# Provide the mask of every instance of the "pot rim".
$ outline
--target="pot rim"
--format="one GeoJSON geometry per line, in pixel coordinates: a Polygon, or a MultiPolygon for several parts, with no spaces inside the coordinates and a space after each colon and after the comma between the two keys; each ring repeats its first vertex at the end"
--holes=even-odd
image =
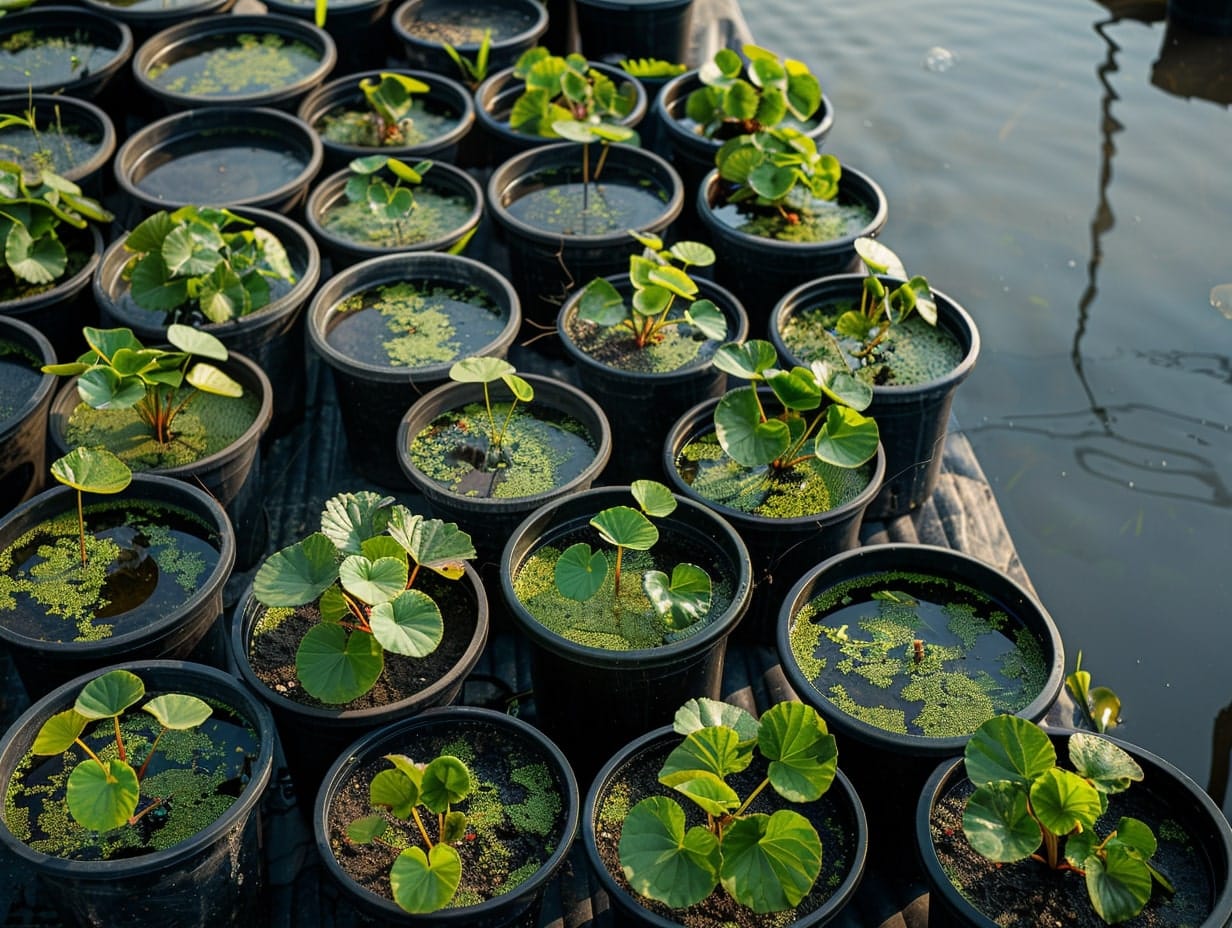
{"type": "Polygon", "coordinates": [[[59,282],[51,288],[38,293],[7,301],[0,301],[0,314],[11,317],[23,315],[71,296],[84,289],[91,281],[101,261],[104,249],[104,239],[97,224],[91,223],[85,230],[75,230],[89,236],[92,248],[91,255],[84,266],[73,276],[59,282]]]}
{"type": "MultiPolygon", "coordinates": [[[[7,340],[20,344],[20,339],[24,338],[33,343],[34,348],[33,353],[39,355],[44,365],[57,363],[52,345],[43,333],[30,324],[18,318],[0,314],[0,340],[7,340]]],[[[43,373],[36,387],[22,405],[10,416],[0,421],[0,434],[14,428],[38,409],[41,404],[48,400],[55,386],[56,376],[43,373]]]]}
{"type": "Polygon", "coordinates": [[[117,135],[113,121],[107,113],[91,101],[64,94],[40,93],[25,94],[7,93],[0,96],[0,112],[12,112],[14,107],[28,107],[37,112],[41,108],[63,108],[85,118],[78,123],[92,123],[98,130],[101,137],[93,154],[87,159],[63,172],[61,176],[75,183],[93,173],[101,171],[117,148],[117,135]]]}
{"type": "MultiPolygon", "coordinates": [[[[523,10],[532,13],[533,23],[524,30],[506,38],[492,40],[489,44],[490,53],[509,50],[521,44],[532,43],[548,29],[548,15],[546,4],[537,3],[532,0],[515,0],[523,10]]],[[[442,43],[425,40],[408,31],[404,22],[408,15],[431,0],[405,0],[395,9],[390,21],[396,35],[403,43],[419,46],[429,50],[442,49],[442,43]]],[[[479,50],[480,42],[458,44],[455,49],[464,56],[473,55],[479,50]]],[[[501,4],[493,4],[497,9],[501,4]]]]}
{"type": "Polygon", "coordinates": [[[54,94],[62,90],[74,97],[82,87],[93,87],[94,94],[129,61],[134,52],[134,39],[132,31],[127,24],[88,7],[64,5],[43,6],[42,4],[8,13],[0,33],[7,34],[23,28],[36,28],[69,23],[89,29],[94,36],[118,36],[118,46],[113,50],[113,55],[99,68],[82,77],[65,82],[55,82],[35,86],[30,83],[0,87],[0,91],[7,95],[25,92],[33,92],[54,94]]]}

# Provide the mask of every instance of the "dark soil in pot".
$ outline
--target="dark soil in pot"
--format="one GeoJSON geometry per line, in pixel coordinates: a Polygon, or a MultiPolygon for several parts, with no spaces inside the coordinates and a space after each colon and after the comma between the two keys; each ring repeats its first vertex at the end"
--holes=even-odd
{"type": "Polygon", "coordinates": [[[114,153],[117,144],[114,124],[106,112],[90,102],[61,95],[43,94],[20,94],[0,98],[0,113],[31,116],[35,129],[17,125],[0,130],[0,158],[21,163],[25,169],[46,168],[79,185],[87,195],[99,198],[103,193],[102,171],[114,153]]]}
{"type": "Polygon", "coordinates": [[[46,480],[46,430],[47,416],[55,386],[55,377],[40,372],[43,365],[57,362],[49,341],[36,329],[26,323],[0,315],[0,513],[6,513],[41,490],[46,480]]]}
{"type": "Polygon", "coordinates": [[[491,29],[489,56],[489,73],[511,66],[524,51],[535,45],[548,27],[548,14],[543,4],[533,0],[477,0],[471,3],[459,3],[454,0],[405,0],[392,15],[393,29],[403,46],[405,55],[411,66],[456,77],[457,67],[442,47],[445,43],[451,45],[464,57],[474,62],[486,29],[491,29]]]}
{"type": "Polygon", "coordinates": [[[64,93],[83,99],[94,99],[123,68],[133,53],[133,35],[127,26],[97,12],[73,6],[40,6],[9,13],[0,25],[0,93],[64,93]]]}

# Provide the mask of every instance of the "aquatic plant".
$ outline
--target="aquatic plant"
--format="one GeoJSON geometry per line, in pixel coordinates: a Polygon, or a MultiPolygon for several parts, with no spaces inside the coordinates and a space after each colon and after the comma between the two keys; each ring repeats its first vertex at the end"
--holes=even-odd
{"type": "MultiPolygon", "coordinates": [[[[514,76],[524,81],[524,90],[514,102],[509,118],[509,127],[515,131],[552,138],[565,137],[560,130],[562,125],[606,126],[610,128],[633,111],[637,97],[635,85],[629,81],[618,87],[608,76],[596,69],[581,55],[574,53],[563,57],[554,55],[541,45],[523,52],[514,66],[514,76]]],[[[628,129],[628,134],[612,141],[623,141],[634,134],[628,129]]]]}
{"type": "Polygon", "coordinates": [[[627,58],[619,61],[618,66],[624,71],[634,77],[655,79],[675,77],[685,72],[688,68],[687,64],[667,61],[655,58],[627,58]]]}
{"type": "Polygon", "coordinates": [[[842,167],[836,156],[820,152],[813,138],[795,129],[780,127],[737,136],[723,143],[715,157],[719,177],[733,186],[725,195],[727,203],[775,210],[789,225],[801,223],[802,216],[815,212],[819,203],[828,203],[837,197],[842,167]]]}
{"type": "Polygon", "coordinates": [[[349,165],[350,175],[344,189],[347,199],[354,203],[366,203],[371,214],[378,219],[394,223],[398,241],[405,236],[403,225],[408,221],[416,206],[412,188],[421,184],[424,175],[432,166],[432,161],[424,160],[412,166],[399,159],[382,155],[372,155],[353,159],[349,165]],[[390,184],[383,174],[387,169],[394,177],[394,184],[390,184]]]}
{"type": "Polygon", "coordinates": [[[698,69],[698,77],[703,86],[691,92],[686,101],[686,116],[700,126],[701,133],[708,138],[725,138],[734,134],[749,135],[780,126],[789,116],[802,123],[818,110],[822,100],[821,86],[803,62],[780,58],[773,52],[758,46],[747,44],[742,47],[744,57],[729,48],[721,48],[698,69]]]}
{"type": "Polygon", "coordinates": [[[862,361],[869,359],[894,325],[902,323],[914,311],[931,326],[937,324],[937,307],[927,280],[921,276],[908,277],[902,262],[891,249],[871,237],[858,237],[853,246],[869,273],[863,280],[859,309],[846,311],[836,321],[835,332],[859,343],[852,355],[862,361]],[[891,291],[882,282],[877,275],[887,275],[903,279],[903,283],[891,291]]]}
{"type": "Polygon", "coordinates": [[[1082,652],[1079,651],[1074,670],[1065,680],[1066,687],[1075,701],[1083,719],[1090,728],[1101,733],[1117,726],[1120,722],[1121,701],[1115,692],[1105,686],[1091,687],[1091,673],[1082,669],[1082,652]]]}
{"type": "Polygon", "coordinates": [[[452,44],[442,42],[442,48],[458,68],[463,82],[473,91],[485,80],[488,74],[492,33],[491,28],[485,28],[475,56],[474,61],[463,56],[452,44]]]}
{"type": "Polygon", "coordinates": [[[477,450],[476,470],[484,471],[509,467],[513,462],[504,443],[517,403],[530,403],[534,396],[533,386],[517,374],[515,366],[502,359],[478,356],[473,356],[457,362],[450,367],[449,378],[458,383],[482,383],[487,423],[486,446],[477,450]],[[502,381],[512,394],[508,410],[503,420],[498,425],[493,409],[490,392],[490,384],[502,381]]]}
{"type": "Polygon", "coordinates": [[[131,483],[132,472],[127,465],[112,453],[103,448],[88,448],[80,447],[72,450],[51,464],[50,472],[57,481],[76,491],[81,561],[83,568],[87,563],[87,553],[83,503],[83,493],[115,494],[124,490],[131,483]]]}

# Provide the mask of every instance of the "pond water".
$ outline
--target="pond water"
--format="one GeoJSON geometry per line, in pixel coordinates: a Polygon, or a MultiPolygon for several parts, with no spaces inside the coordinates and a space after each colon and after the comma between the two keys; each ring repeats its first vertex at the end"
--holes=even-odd
{"type": "Polygon", "coordinates": [[[993,487],[1019,555],[1041,599],[1060,627],[1071,668],[1079,650],[1096,683],[1116,689],[1124,704],[1121,735],[1178,764],[1232,811],[1224,780],[1232,734],[1232,627],[1226,606],[1232,591],[1227,555],[1232,529],[1232,265],[1228,245],[1232,208],[1226,153],[1232,148],[1230,41],[1204,40],[1165,26],[1163,4],[1131,0],[945,0],[921,5],[878,0],[818,6],[813,28],[800,29],[801,0],[760,0],[742,7],[758,43],[809,62],[835,107],[835,124],[824,148],[878,180],[890,201],[884,240],[917,273],[967,307],[980,327],[983,343],[977,368],[957,394],[954,411],[993,487]]]}

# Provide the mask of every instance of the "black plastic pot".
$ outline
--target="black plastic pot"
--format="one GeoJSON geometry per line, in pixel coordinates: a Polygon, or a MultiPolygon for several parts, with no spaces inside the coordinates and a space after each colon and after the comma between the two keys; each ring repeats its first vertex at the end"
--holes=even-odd
{"type": "Polygon", "coordinates": [[[706,175],[698,191],[697,207],[699,215],[717,254],[715,278],[739,297],[744,304],[754,331],[766,331],[772,308],[784,295],[797,286],[818,278],[857,270],[861,263],[853,245],[857,237],[878,235],[885,226],[889,206],[884,192],[870,177],[844,164],[839,185],[838,200],[863,204],[874,216],[865,227],[851,234],[825,242],[793,242],[766,238],[744,232],[722,221],[713,210],[722,204],[729,185],[713,171],[706,175]]]}
{"type": "Polygon", "coordinates": [[[78,6],[40,6],[8,13],[0,24],[0,42],[10,43],[16,34],[31,31],[37,35],[61,38],[63,45],[49,63],[41,67],[35,66],[14,55],[11,64],[0,70],[0,93],[39,93],[64,94],[87,100],[97,97],[111,80],[123,69],[133,54],[133,34],[127,25],[97,12],[78,6]],[[82,60],[82,35],[93,48],[85,53],[87,61],[82,60]]]}
{"type": "MultiPolygon", "coordinates": [[[[605,473],[605,481],[628,483],[640,478],[662,479],[662,449],[669,425],[696,404],[725,392],[728,376],[713,366],[712,352],[719,342],[709,341],[709,351],[678,370],[649,372],[625,370],[592,357],[570,333],[594,330],[595,324],[577,321],[581,281],[578,290],[562,307],[555,326],[568,358],[574,363],[580,385],[606,411],[612,430],[614,454],[605,473]]],[[[699,287],[697,299],[711,299],[727,319],[727,335],[722,341],[744,341],[748,331],[748,321],[742,306],[731,293],[706,278],[694,278],[699,287]]],[[[627,274],[610,276],[606,279],[628,300],[633,288],[627,274]]],[[[630,337],[630,352],[637,353],[630,337]]]]}
{"type": "MultiPolygon", "coordinates": [[[[553,326],[563,300],[573,288],[595,277],[627,272],[629,255],[641,252],[641,245],[628,234],[628,225],[599,234],[569,234],[525,222],[511,211],[511,205],[539,188],[582,183],[582,145],[567,142],[533,148],[504,162],[491,174],[487,189],[487,202],[498,227],[502,230],[508,248],[512,281],[522,300],[524,317],[545,328],[553,326]]],[[[592,189],[605,187],[650,190],[663,204],[654,217],[637,224],[638,231],[661,234],[681,212],[685,196],[678,176],[668,162],[652,153],[624,145],[610,146],[600,182],[592,182],[592,189]]]]}
{"type": "MultiPolygon", "coordinates": [[[[435,516],[455,523],[472,536],[478,555],[477,564],[496,563],[507,540],[515,528],[532,512],[547,503],[589,488],[603,470],[611,453],[611,432],[606,416],[595,401],[570,384],[550,377],[528,374],[523,377],[534,389],[533,409],[540,411],[547,409],[570,416],[582,424],[594,450],[593,457],[577,476],[552,489],[530,495],[505,498],[458,494],[438,483],[411,462],[409,450],[411,441],[441,414],[484,400],[484,384],[446,382],[415,402],[399,422],[396,444],[399,465],[414,488],[423,495],[435,516]]],[[[488,386],[493,403],[507,402],[511,394],[502,382],[488,386]]]]}
{"type": "Polygon", "coordinates": [[[684,62],[688,56],[693,0],[575,0],[575,5],[581,53],[593,60],[616,61],[626,58],[651,58],[675,63],[684,62]]]}
{"type": "Polygon", "coordinates": [[[891,571],[960,583],[978,590],[1006,615],[1006,634],[1020,628],[1038,644],[1048,670],[1046,681],[1037,696],[1015,714],[1031,721],[1040,721],[1058,697],[1065,680],[1065,660],[1063,644],[1055,623],[1035,597],[1005,573],[982,561],[948,548],[905,543],[867,546],[837,554],[812,568],[794,584],[781,606],[776,628],[777,646],[782,669],[801,700],[817,709],[841,744],[843,767],[862,796],[879,798],[868,810],[874,855],[901,870],[914,865],[914,858],[902,850],[911,846],[911,810],[920,789],[939,761],[961,755],[970,735],[938,737],[888,731],[845,712],[803,672],[789,640],[800,609],[829,589],[861,577],[891,571]]]}
{"type": "Polygon", "coordinates": [[[61,281],[50,289],[17,299],[0,302],[0,315],[24,322],[36,328],[51,342],[58,360],[72,361],[88,349],[81,335],[83,327],[97,325],[99,313],[90,291],[91,281],[103,255],[104,239],[98,227],[92,224],[87,230],[62,229],[63,240],[69,252],[89,250],[90,256],[78,272],[61,281]]]}
{"type": "MultiPolygon", "coordinates": [[[[498,165],[518,154],[536,148],[560,142],[559,138],[536,135],[513,130],[508,123],[514,105],[525,89],[524,80],[514,74],[514,67],[492,72],[475,90],[476,120],[486,143],[488,165],[498,165]]],[[[627,83],[635,87],[636,97],[631,113],[618,121],[619,125],[634,129],[646,115],[649,103],[645,89],[638,80],[615,66],[591,62],[591,67],[609,77],[619,87],[627,83]]]]}
{"type": "Polygon", "coordinates": [[[603,760],[631,738],[670,721],[681,705],[691,698],[719,698],[728,637],[744,616],[752,595],[752,570],[748,549],[730,524],[705,506],[681,497],[673,514],[655,521],[662,534],[671,534],[677,547],[689,552],[686,560],[703,565],[713,563],[731,586],[732,598],[729,607],[700,631],[688,637],[656,647],[621,651],[579,644],[558,634],[535,619],[518,598],[512,583],[524,564],[541,546],[562,544],[562,540],[587,527],[590,518],[612,506],[632,504],[628,487],[600,487],[559,498],[536,509],[511,534],[500,559],[501,592],[516,629],[532,642],[531,677],[539,726],[563,748],[581,777],[590,778],[603,760]]]}
{"type": "MultiPolygon", "coordinates": [[[[437,253],[395,254],[369,260],[333,276],[317,293],[307,314],[310,345],[332,370],[352,466],[361,476],[385,486],[404,488],[407,480],[397,460],[398,423],[408,409],[426,392],[447,382],[449,369],[462,355],[445,362],[433,360],[414,367],[369,363],[344,352],[330,342],[330,335],[347,317],[338,307],[344,300],[375,287],[404,281],[480,288],[497,307],[499,316],[504,320],[497,337],[471,352],[478,355],[504,357],[521,324],[521,313],[516,293],[503,276],[471,258],[437,253]]],[[[459,328],[467,328],[467,319],[458,319],[459,328]]]]}
{"type": "MultiPolygon", "coordinates": [[[[135,474],[129,487],[116,498],[177,506],[191,513],[208,527],[212,542],[219,552],[218,563],[195,591],[174,608],[136,628],[96,641],[52,640],[0,624],[0,638],[14,655],[14,664],[31,699],[36,699],[69,679],[112,663],[143,659],[191,659],[222,666],[225,641],[220,620],[223,612],[223,589],[235,562],[236,542],[233,530],[221,506],[209,494],[182,481],[151,475],[135,474]]],[[[76,514],[77,492],[59,484],[20,505],[0,522],[0,550],[7,547],[47,519],[76,514]]]]}
{"type": "Polygon", "coordinates": [[[319,134],[319,122],[328,114],[335,110],[367,107],[366,100],[358,84],[363,80],[379,82],[381,74],[391,73],[419,80],[431,88],[419,97],[426,110],[456,120],[450,128],[441,134],[414,145],[388,145],[369,147],[333,141],[321,134],[325,169],[331,171],[343,169],[355,158],[380,154],[413,162],[426,158],[441,162],[453,162],[462,139],[471,131],[475,117],[473,97],[460,83],[433,73],[403,69],[379,69],[351,73],[324,84],[303,98],[296,114],[319,134]]]}
{"type": "MultiPolygon", "coordinates": [[[[1195,928],[1223,928],[1232,923],[1232,830],[1221,810],[1198,784],[1173,764],[1137,746],[1105,735],[1108,739],[1127,751],[1144,771],[1143,781],[1133,784],[1125,795],[1145,804],[1131,813],[1158,831],[1158,824],[1167,820],[1173,830],[1184,834],[1182,840],[1189,845],[1188,865],[1201,871],[1213,889],[1209,914],[1201,922],[1193,921],[1195,928]]],[[[914,818],[915,838],[929,891],[928,928],[996,928],[995,913],[984,913],[975,908],[947,876],[932,836],[930,824],[936,804],[953,790],[967,783],[962,757],[939,764],[920,790],[914,818]]],[[[1012,893],[1018,867],[1045,867],[1035,860],[1001,866],[990,879],[996,883],[1004,882],[1012,893]]],[[[1070,731],[1049,731],[1060,760],[1066,758],[1065,743],[1070,731]]],[[[1057,873],[1058,878],[1067,879],[1085,896],[1081,878],[1069,873],[1057,873]]],[[[1195,874],[1169,871],[1191,883],[1195,874]]],[[[1110,796],[1111,813],[1115,814],[1119,795],[1110,796]]],[[[957,840],[966,841],[958,830],[957,840]]]]}
{"type": "MultiPolygon", "coordinates": [[[[874,385],[872,403],[864,413],[877,421],[887,458],[886,478],[879,493],[864,515],[866,519],[887,519],[914,511],[929,498],[939,479],[944,446],[954,393],[975,367],[980,347],[979,332],[971,315],[950,297],[934,289],[938,313],[938,326],[953,337],[962,351],[962,360],[945,375],[922,384],[898,385],[874,385]]],[[[815,306],[841,300],[859,300],[864,275],[858,274],[832,276],[801,285],[784,296],[770,315],[769,337],[786,363],[807,365],[809,361],[783,343],[782,328],[793,314],[815,306]]],[[[881,278],[888,290],[899,286],[901,279],[881,278]]]]}
{"type": "Polygon", "coordinates": [[[113,164],[119,187],[143,215],[184,205],[251,206],[288,214],[301,204],[324,159],[321,139],[298,118],[278,110],[258,107],[210,107],[188,110],[159,119],[133,134],[120,148],[113,164]]]}
{"type": "MultiPolygon", "coordinates": [[[[734,526],[748,546],[753,561],[756,592],[743,632],[760,643],[769,644],[774,640],[774,624],[785,593],[809,568],[833,555],[858,546],[862,514],[876,495],[885,472],[885,451],[879,446],[868,484],[860,494],[848,502],[824,513],[786,518],[777,518],[749,513],[706,499],[683,478],[675,463],[680,451],[689,441],[714,430],[714,412],[720,397],[697,404],[679,418],[668,433],[662,448],[663,471],[673,490],[715,510],[734,526]]],[[[772,390],[763,386],[758,392],[767,410],[776,409],[772,390]]]]}
{"type": "MultiPolygon", "coordinates": [[[[370,65],[376,57],[373,53],[370,36],[378,35],[387,28],[386,17],[392,0],[330,0],[323,28],[334,41],[337,52],[337,70],[350,72],[370,65]]],[[[268,0],[265,5],[270,12],[315,23],[315,0],[268,0]]]]}
{"type": "Polygon", "coordinates": [[[454,707],[431,710],[380,729],[352,744],[331,767],[317,796],[311,819],[317,848],[326,869],[359,914],[382,924],[430,926],[434,928],[500,928],[537,923],[539,905],[545,886],[565,861],[577,832],[580,801],[576,778],[561,750],[534,727],[514,717],[475,707],[454,707]],[[416,757],[435,757],[445,743],[499,737],[513,749],[541,759],[552,785],[558,790],[562,806],[561,825],[553,837],[554,849],[543,864],[515,888],[477,904],[411,916],[390,900],[359,885],[342,870],[332,850],[342,839],[329,828],[329,813],[334,797],[370,763],[392,753],[416,757]]]}
{"type": "Polygon", "coordinates": [[[56,356],[49,341],[35,327],[19,320],[0,315],[0,351],[8,354],[8,344],[31,356],[27,359],[19,352],[3,358],[6,364],[24,364],[29,359],[30,371],[26,378],[32,385],[26,392],[17,392],[20,388],[6,379],[2,405],[7,412],[0,421],[0,513],[6,513],[41,490],[47,480],[46,457],[46,437],[47,419],[56,379],[52,374],[38,374],[38,366],[56,363],[56,356]]]}
{"type": "MultiPolygon", "coordinates": [[[[330,259],[332,269],[336,272],[361,261],[387,255],[426,252],[445,252],[476,230],[483,215],[484,198],[482,188],[468,173],[444,161],[434,160],[430,170],[423,174],[422,184],[413,188],[416,196],[427,191],[440,197],[463,198],[470,206],[469,212],[464,221],[434,237],[406,245],[392,246],[366,243],[340,235],[325,225],[326,215],[330,210],[347,203],[346,186],[353,174],[347,167],[326,177],[314,187],[305,206],[305,222],[330,259]]],[[[392,173],[386,169],[381,173],[389,182],[394,179],[392,173]]]]}
{"type": "MultiPolygon", "coordinates": [[[[103,172],[115,151],[117,143],[114,124],[106,112],[91,102],[63,95],[47,94],[16,94],[0,97],[0,113],[23,114],[32,111],[46,148],[52,155],[55,172],[66,179],[78,184],[87,195],[97,198],[103,197],[103,172]],[[71,165],[62,153],[57,152],[56,135],[60,127],[90,141],[92,151],[71,165]]],[[[30,131],[15,127],[5,130],[4,134],[30,131]]],[[[5,160],[14,160],[11,154],[5,153],[5,160]]]]}
{"type": "MultiPolygon", "coordinates": [[[[861,799],[840,768],[827,792],[816,803],[798,804],[783,802],[772,789],[763,790],[749,812],[771,813],[785,807],[819,821],[818,834],[842,833],[848,837],[842,855],[823,838],[822,873],[804,903],[814,902],[812,910],[789,922],[781,915],[773,915],[773,924],[793,928],[818,928],[836,921],[853,898],[865,873],[869,834],[861,799]]],[[[582,839],[590,866],[616,907],[617,923],[655,928],[676,928],[683,923],[684,912],[679,920],[653,911],[642,897],[633,892],[623,874],[613,874],[600,852],[597,836],[602,808],[617,787],[628,793],[629,779],[656,775],[667,755],[684,739],[669,726],[650,731],[630,742],[611,757],[593,780],[582,810],[582,839]]],[[[635,793],[620,801],[629,808],[646,796],[635,793]]],[[[679,794],[663,786],[654,794],[682,800],[679,794]]],[[[688,911],[704,910],[704,900],[688,911]]],[[[840,764],[844,748],[840,743],[840,764]]],[[[679,805],[690,805],[685,799],[679,805]]]]}
{"type": "Polygon", "coordinates": [[[305,95],[327,77],[333,69],[337,56],[335,43],[329,34],[308,21],[277,14],[234,14],[206,16],[173,25],[155,34],[142,43],[133,57],[132,69],[138,88],[169,112],[213,106],[250,107],[270,107],[293,113],[305,95]],[[319,60],[310,71],[284,84],[260,90],[233,92],[225,88],[197,93],[171,88],[153,76],[175,63],[205,48],[232,41],[245,34],[258,36],[275,35],[287,42],[306,46],[319,60]]]}
{"type": "Polygon", "coordinates": [[[241,680],[270,708],[281,735],[291,776],[301,797],[314,796],[328,767],[350,743],[374,730],[430,709],[452,704],[460,695],[464,681],[481,656],[489,636],[489,601],[477,572],[467,564],[465,577],[456,582],[466,589],[472,605],[466,615],[452,612],[445,617],[445,634],[465,642],[461,657],[447,672],[418,691],[390,704],[361,708],[304,704],[270,688],[254,671],[250,659],[254,627],[267,609],[253,597],[251,584],[238,602],[230,633],[230,649],[241,680]]]}
{"type": "MultiPolygon", "coordinates": [[[[155,912],[166,924],[228,926],[235,928],[259,924],[263,913],[261,895],[264,867],[261,840],[261,818],[258,808],[271,775],[276,735],[268,710],[232,677],[212,668],[178,661],[126,661],[119,666],[140,676],[150,691],[182,692],[220,702],[237,713],[253,728],[260,743],[237,798],[220,817],[192,836],[167,849],[136,857],[97,861],[64,860],[35,851],[16,838],[5,824],[0,829],[0,839],[11,854],[36,872],[47,890],[45,896],[66,924],[85,926],[145,924],[155,912]]],[[[41,725],[51,714],[71,708],[83,685],[95,675],[89,673],[58,688],[31,707],[9,728],[0,757],[0,781],[8,788],[15,764],[28,752],[41,725]]]]}
{"type": "Polygon", "coordinates": [[[135,41],[139,43],[155,33],[185,20],[229,11],[236,0],[139,0],[132,2],[125,0],[81,0],[82,5],[100,14],[125,24],[132,30],[135,41]]]}
{"type": "MultiPolygon", "coordinates": [[[[230,353],[227,361],[217,364],[222,370],[242,385],[246,393],[255,392],[262,399],[255,420],[240,437],[228,447],[190,464],[162,468],[152,472],[202,488],[223,506],[235,532],[237,569],[245,570],[254,565],[264,553],[268,532],[261,478],[260,439],[271,423],[273,404],[273,391],[268,377],[252,360],[237,353],[230,353]]],[[[68,419],[80,402],[75,377],[62,386],[54,399],[49,417],[48,435],[50,451],[58,457],[70,450],[65,434],[68,419]]]]}
{"type": "MultiPolygon", "coordinates": [[[[512,65],[524,51],[536,45],[548,27],[548,13],[544,5],[536,0],[480,0],[467,6],[474,11],[474,21],[478,23],[490,16],[493,30],[489,47],[489,73],[512,65]]],[[[419,21],[437,21],[457,8],[456,0],[406,0],[394,10],[391,20],[394,33],[402,44],[405,56],[411,66],[451,77],[459,77],[457,66],[443,49],[443,43],[414,34],[412,24],[419,21]]],[[[472,41],[451,43],[463,58],[474,61],[480,46],[480,37],[472,41]]],[[[482,36],[483,26],[477,26],[478,32],[482,36]]]]}
{"type": "MultiPolygon", "coordinates": [[[[321,261],[315,241],[299,224],[281,214],[249,207],[239,207],[234,212],[273,234],[284,246],[296,278],[287,291],[254,313],[229,322],[204,324],[197,327],[218,337],[230,350],[249,357],[265,372],[274,390],[270,428],[273,435],[285,434],[300,423],[304,407],[305,383],[303,309],[320,279],[321,261]]],[[[167,327],[164,314],[139,307],[132,301],[130,284],[123,277],[124,266],[131,256],[120,239],[109,247],[93,280],[93,292],[104,327],[128,326],[145,345],[165,343],[167,327]]]]}
{"type": "Polygon", "coordinates": [[[1166,9],[1168,21],[1198,34],[1212,36],[1225,36],[1232,35],[1232,3],[1227,0],[1168,0],[1166,9]]]}

